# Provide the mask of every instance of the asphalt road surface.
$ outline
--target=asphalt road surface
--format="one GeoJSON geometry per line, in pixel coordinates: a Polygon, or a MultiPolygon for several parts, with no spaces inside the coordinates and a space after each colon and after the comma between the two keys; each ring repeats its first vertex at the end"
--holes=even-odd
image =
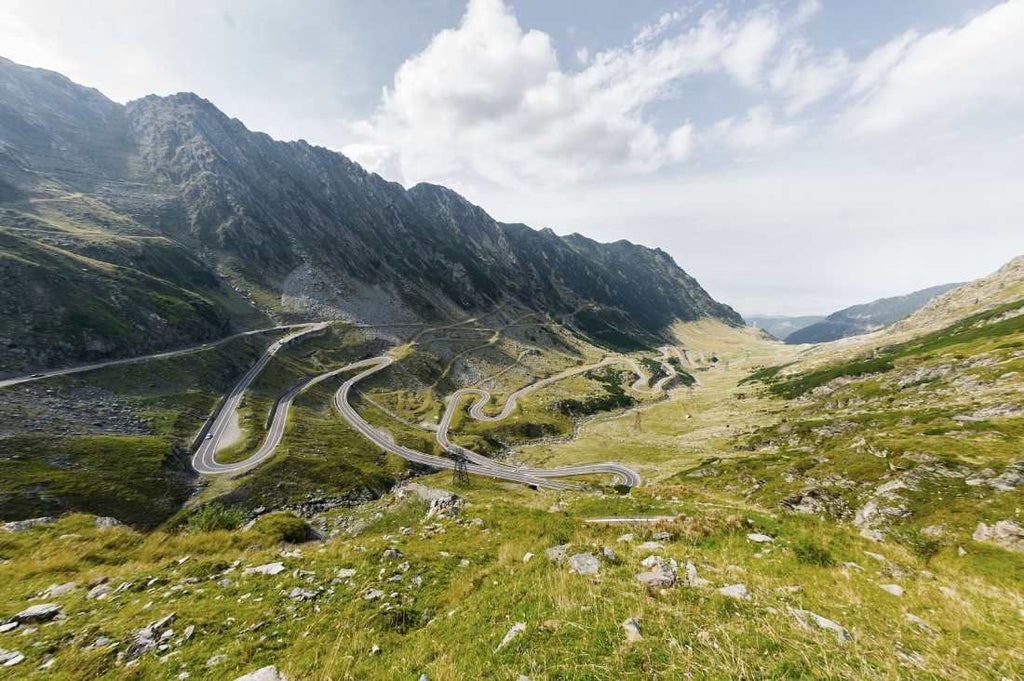
{"type": "MultiPolygon", "coordinates": [[[[323,328],[327,324],[303,325],[297,332],[272,344],[229,393],[213,418],[206,435],[193,455],[192,465],[199,473],[211,475],[245,471],[258,464],[274,453],[283,436],[291,405],[295,397],[312,386],[338,374],[356,370],[362,370],[344,382],[335,394],[335,404],[341,416],[358,432],[383,450],[415,463],[438,469],[455,469],[457,464],[454,458],[436,456],[395,444],[389,434],[376,428],[362,417],[349,402],[354,385],[393,364],[393,358],[385,355],[356,362],[309,379],[286,392],[275,406],[268,432],[261,447],[245,460],[232,463],[220,463],[215,459],[222,440],[246,390],[279,350],[289,342],[323,328]]],[[[619,363],[627,365],[641,376],[641,381],[649,382],[649,378],[634,360],[627,358],[609,358],[597,364],[573,368],[520,389],[512,394],[499,415],[489,416],[481,411],[490,399],[490,394],[480,389],[468,388],[453,393],[437,433],[437,440],[450,451],[459,452],[465,459],[466,472],[545,488],[560,489],[571,487],[568,483],[551,480],[555,478],[596,474],[612,474],[628,486],[639,486],[642,481],[638,473],[623,465],[614,463],[586,464],[549,469],[515,466],[496,461],[449,442],[447,433],[454,411],[462,397],[475,394],[478,398],[470,410],[472,416],[481,420],[496,421],[505,418],[512,412],[519,397],[562,379],[602,366],[619,363]]],[[[659,391],[667,379],[663,379],[655,387],[659,391]]]]}
{"type": "MultiPolygon", "coordinates": [[[[650,390],[643,387],[650,382],[650,377],[632,358],[612,357],[595,364],[571,368],[526,386],[510,394],[500,412],[494,416],[483,413],[491,398],[489,391],[478,388],[463,388],[451,395],[436,433],[436,440],[447,449],[459,452],[468,460],[483,466],[487,462],[494,466],[510,467],[449,441],[448,433],[452,420],[461,400],[466,397],[477,397],[476,401],[470,406],[469,415],[479,421],[494,422],[506,419],[514,410],[520,397],[562,380],[600,367],[623,363],[639,376],[632,389],[645,392],[660,392],[675,375],[674,369],[668,364],[663,362],[663,367],[671,374],[661,379],[650,390]]],[[[619,477],[624,484],[632,487],[639,486],[642,481],[638,473],[624,465],[608,462],[596,464],[562,467],[548,469],[520,467],[514,469],[535,477],[558,477],[608,473],[619,477]]],[[[662,359],[667,358],[667,351],[663,351],[662,359]]]]}
{"type": "MultiPolygon", "coordinates": [[[[382,449],[410,461],[435,468],[451,470],[457,466],[454,459],[431,455],[398,445],[392,442],[388,435],[378,430],[362,418],[349,402],[349,396],[354,385],[360,381],[389,366],[395,361],[390,357],[385,355],[367,361],[371,366],[343,383],[335,395],[335,404],[343,418],[355,429],[382,449]]],[[[466,472],[542,487],[561,489],[569,486],[564,483],[554,482],[525,474],[510,467],[498,464],[484,457],[485,462],[470,462],[466,464],[466,472]]]]}
{"type": "MultiPolygon", "coordinates": [[[[193,455],[192,463],[197,472],[205,474],[227,473],[246,469],[260,462],[274,451],[283,434],[288,412],[287,408],[300,390],[292,390],[282,398],[274,415],[267,440],[257,453],[241,462],[226,464],[216,462],[216,453],[220,449],[222,440],[234,417],[245,391],[280,349],[295,339],[326,328],[326,323],[304,325],[297,331],[271,344],[260,358],[246,373],[227,396],[220,408],[216,413],[206,435],[193,455]]],[[[310,387],[308,381],[305,387],[310,387]]]]}

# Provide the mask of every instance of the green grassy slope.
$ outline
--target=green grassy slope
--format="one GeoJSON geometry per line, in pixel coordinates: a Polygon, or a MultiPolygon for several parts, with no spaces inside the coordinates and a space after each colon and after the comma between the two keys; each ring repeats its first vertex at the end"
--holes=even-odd
{"type": "MultiPolygon", "coordinates": [[[[48,678],[176,678],[182,673],[224,680],[272,663],[291,678],[511,678],[552,679],[695,678],[1015,678],[1024,674],[1022,600],[1023,554],[970,538],[976,523],[1018,517],[1022,490],[993,487],[1019,456],[1024,413],[1017,414],[1024,347],[1015,306],[878,354],[892,365],[872,373],[843,369],[825,381],[783,368],[759,373],[770,385],[814,383],[787,398],[753,382],[737,385],[761,357],[791,358],[793,348],[706,333],[685,341],[692,355],[717,355],[721,361],[691,366],[700,384],[643,409],[642,420],[606,414],[573,443],[545,445],[537,462],[552,465],[598,457],[640,464],[647,484],[625,496],[594,491],[539,492],[474,477],[460,492],[468,503],[456,518],[426,517],[426,503],[379,494],[410,472],[405,463],[383,456],[347,429],[329,406],[337,379],[300,396],[280,454],[248,475],[211,485],[200,499],[228,505],[228,511],[189,508],[152,533],[98,529],[78,515],[25,533],[0,534],[0,607],[0,619],[52,584],[108,579],[117,592],[102,600],[86,600],[84,587],[56,599],[73,615],[35,633],[30,648],[19,633],[0,635],[0,647],[24,651],[26,674],[53,655],[48,678]],[[282,543],[282,534],[303,527],[276,516],[250,529],[216,530],[217,518],[243,523],[259,505],[292,507],[328,538],[309,544],[282,543]],[[648,589],[635,578],[651,554],[693,564],[706,585],[648,589]],[[164,650],[143,654],[132,667],[122,658],[140,628],[172,612],[177,616],[164,650]],[[569,542],[569,554],[613,549],[597,575],[579,575],[545,557],[544,549],[569,542]],[[667,515],[677,519],[639,528],[590,524],[587,517],[667,515]],[[793,610],[809,611],[837,622],[851,637],[818,628],[793,610]],[[793,499],[813,489],[821,509],[804,514],[793,499]],[[245,574],[244,567],[283,561],[278,576],[245,574]],[[732,599],[716,590],[737,583],[749,589],[750,599],[732,599]],[[620,624],[637,619],[644,639],[629,642],[620,624]],[[498,651],[500,641],[517,621],[524,631],[498,651]],[[669,532],[656,546],[640,548],[656,532],[669,532]],[[773,538],[764,544],[747,538],[754,531],[773,538]],[[384,558],[386,547],[403,552],[395,561],[384,558]],[[338,577],[339,568],[356,569],[353,577],[338,577]],[[111,641],[89,650],[100,635],[111,641]]],[[[486,370],[450,367],[471,339],[448,347],[445,361],[416,347],[405,349],[392,377],[400,387],[368,383],[365,394],[408,419],[430,419],[439,409],[436,383],[496,374],[491,359],[517,357],[488,345],[486,370]]],[[[370,334],[340,328],[285,349],[255,386],[244,417],[255,424],[272,398],[301,377],[380,350],[370,334]]],[[[529,396],[508,427],[457,420],[459,437],[483,442],[523,437],[522,428],[564,421],[554,406],[571,395],[614,393],[614,377],[578,376],[529,396]]],[[[406,442],[431,435],[397,421],[367,401],[359,407],[369,420],[406,442]]],[[[139,382],[151,404],[164,399],[158,381],[109,372],[102,383],[110,391],[139,382]]],[[[529,355],[523,361],[538,364],[494,379],[496,394],[506,394],[550,359],[529,355]]],[[[433,486],[450,487],[449,473],[421,478],[433,486]]],[[[190,379],[177,377],[174,391],[185,389],[190,379]]]]}
{"type": "Polygon", "coordinates": [[[4,292],[0,308],[0,373],[17,374],[33,370],[146,353],[215,339],[241,327],[268,324],[268,320],[229,288],[182,246],[148,232],[113,212],[85,210],[76,200],[17,210],[8,206],[0,210],[0,285],[4,292]]]}
{"type": "MultiPolygon", "coordinates": [[[[83,679],[109,674],[119,678],[174,679],[182,673],[225,681],[272,663],[290,678],[416,679],[422,673],[437,681],[472,678],[591,679],[656,678],[1016,678],[1024,668],[1017,642],[1024,631],[1015,594],[1023,562],[1004,556],[989,556],[997,570],[980,577],[977,559],[922,559],[897,546],[879,547],[846,530],[806,516],[773,516],[682,489],[663,486],[629,497],[565,496],[557,509],[548,509],[558,496],[474,480],[461,516],[427,519],[425,503],[388,497],[356,509],[319,516],[315,522],[336,538],[309,544],[280,544],[258,524],[252,531],[158,532],[144,536],[124,529],[96,530],[88,517],[71,517],[54,526],[0,536],[0,579],[13,586],[0,592],[0,614],[22,610],[28,597],[54,584],[107,580],[115,592],[102,600],[87,600],[85,586],[55,599],[74,615],[34,634],[31,648],[17,632],[0,635],[0,646],[21,649],[29,658],[20,666],[26,678],[83,679]],[[650,590],[634,578],[651,553],[694,565],[707,585],[650,590]],[[166,650],[147,652],[129,667],[123,657],[140,627],[174,612],[166,650]],[[602,559],[599,574],[584,576],[546,558],[544,549],[566,542],[571,553],[614,549],[615,560],[602,559]],[[592,515],[652,513],[683,514],[678,521],[642,529],[585,524],[592,515]],[[803,626],[790,609],[806,610],[831,619],[847,630],[851,640],[842,640],[834,632],[803,626]],[[282,560],[285,571],[275,576],[244,574],[243,568],[282,560]],[[752,598],[738,601],[715,591],[728,584],[745,584],[752,598]],[[643,639],[629,643],[620,624],[629,617],[638,620],[643,639]],[[656,530],[673,533],[660,549],[639,548],[656,530]],[[499,643],[518,621],[526,628],[499,651],[499,643]],[[755,544],[746,537],[756,530],[775,538],[771,545],[755,544]],[[906,593],[895,597],[880,586],[901,583],[906,593]],[[33,671],[42,661],[55,659],[46,673],[33,671]],[[397,560],[383,558],[385,548],[400,550],[397,560]],[[355,570],[354,577],[337,577],[341,568],[355,570]],[[89,649],[101,635],[109,643],[89,649]],[[629,528],[632,540],[618,539],[629,528]]],[[[427,482],[445,485],[447,475],[427,482]]]]}
{"type": "Polygon", "coordinates": [[[120,366],[4,389],[8,397],[0,411],[0,424],[9,436],[0,438],[0,461],[5,474],[0,477],[0,517],[12,519],[80,511],[112,516],[137,526],[154,527],[175,513],[194,491],[195,477],[190,464],[191,441],[220,398],[259,355],[274,336],[262,334],[233,340],[189,355],[120,366]],[[119,434],[111,432],[110,409],[115,403],[134,416],[142,427],[140,432],[119,434]]]}
{"type": "Polygon", "coordinates": [[[969,539],[978,523],[1018,518],[1024,491],[1024,454],[1019,447],[1024,435],[1024,380],[1024,300],[968,317],[947,327],[906,342],[879,349],[871,355],[794,374],[788,367],[773,367],[753,373],[749,381],[765,382],[770,393],[785,399],[777,419],[736,443],[754,454],[726,463],[715,462],[681,475],[707,475],[708,484],[722,491],[743,492],[748,500],[768,506],[817,506],[822,513],[853,523],[868,533],[887,535],[924,553],[950,552],[969,539]]]}
{"type": "MultiPolygon", "coordinates": [[[[109,515],[136,526],[153,528],[176,514],[197,489],[198,482],[190,464],[191,441],[218,402],[278,334],[259,334],[203,349],[189,355],[103,369],[8,389],[23,393],[0,410],[0,424],[11,436],[0,438],[0,458],[6,469],[0,485],[0,518],[13,519],[75,511],[109,515]],[[144,434],[110,434],[105,403],[109,398],[139,419],[144,434]],[[82,419],[61,421],[62,408],[75,412],[82,419]],[[18,430],[25,421],[39,422],[38,430],[18,430]],[[33,401],[35,395],[54,404],[33,401]]],[[[330,406],[338,381],[324,383],[298,399],[282,446],[273,459],[235,479],[218,479],[201,499],[223,498],[240,507],[296,505],[313,498],[363,500],[383,494],[406,469],[403,462],[390,460],[347,427],[330,406]]],[[[383,344],[373,336],[338,325],[322,336],[303,340],[282,351],[253,385],[240,413],[245,436],[241,444],[223,454],[224,462],[245,457],[262,441],[270,406],[288,387],[316,374],[380,352],[383,344]]]]}

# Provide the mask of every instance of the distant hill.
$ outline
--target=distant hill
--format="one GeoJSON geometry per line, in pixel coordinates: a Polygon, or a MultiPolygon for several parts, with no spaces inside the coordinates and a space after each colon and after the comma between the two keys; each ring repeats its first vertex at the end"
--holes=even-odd
{"type": "Polygon", "coordinates": [[[928,288],[905,295],[879,299],[869,303],[849,307],[831,314],[823,320],[797,330],[785,337],[785,342],[791,344],[822,343],[872,332],[901,320],[924,306],[933,299],[963,284],[957,283],[949,283],[928,288]]]}
{"type": "Polygon", "coordinates": [[[797,331],[822,321],[827,317],[823,315],[793,316],[776,315],[746,315],[745,318],[750,326],[760,328],[766,331],[776,338],[783,339],[797,331]]]}

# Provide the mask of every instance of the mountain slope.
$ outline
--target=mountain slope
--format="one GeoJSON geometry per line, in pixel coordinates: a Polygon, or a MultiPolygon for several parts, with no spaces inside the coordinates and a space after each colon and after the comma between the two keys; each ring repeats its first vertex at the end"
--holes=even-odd
{"type": "MultiPolygon", "coordinates": [[[[425,184],[408,190],[366,171],[340,154],[302,142],[281,142],[250,130],[197,95],[149,96],[122,106],[61,76],[2,60],[0,72],[0,201],[32,214],[41,201],[92,202],[137,227],[135,237],[162,237],[179,247],[206,271],[198,278],[238,292],[270,314],[295,318],[344,318],[371,324],[447,321],[498,308],[539,312],[565,323],[597,342],[624,349],[652,346],[667,337],[673,322],[711,316],[735,325],[743,323],[737,312],[715,301],[665,253],[624,242],[602,245],[577,235],[568,237],[497,222],[453,191],[425,184]]],[[[87,225],[92,232],[107,232],[111,225],[96,219],[87,225]]],[[[93,328],[101,345],[111,345],[101,329],[93,328]]],[[[69,352],[65,359],[84,359],[84,353],[69,352]]],[[[227,314],[221,326],[241,323],[227,314]]],[[[160,314],[140,301],[138,310],[160,314]]]]}
{"type": "Polygon", "coordinates": [[[744,383],[765,383],[770,394],[788,401],[785,418],[754,431],[745,444],[755,454],[721,476],[721,484],[728,485],[735,474],[768,481],[751,498],[799,512],[827,515],[848,521],[875,540],[890,536],[918,550],[969,539],[981,522],[994,523],[1019,515],[1024,469],[1019,443],[1024,427],[1024,383],[1021,378],[1024,367],[1024,261],[1020,257],[991,276],[955,289],[904,322],[898,332],[893,326],[857,344],[830,344],[813,349],[812,357],[755,371],[744,383]]]}
{"type": "Polygon", "coordinates": [[[269,326],[269,320],[220,278],[187,247],[137,223],[96,200],[83,196],[52,193],[48,198],[0,204],[0,330],[0,375],[22,374],[35,369],[153,352],[169,347],[189,345],[223,336],[244,326],[269,326]]]}
{"type": "Polygon", "coordinates": [[[820,343],[872,332],[897,321],[916,311],[931,300],[961,285],[958,282],[931,287],[905,295],[879,299],[869,303],[849,307],[831,314],[822,321],[797,330],[785,337],[785,342],[792,344],[820,343]]]}
{"type": "Polygon", "coordinates": [[[965,317],[998,307],[1024,298],[1024,254],[1014,258],[990,275],[965,284],[931,300],[917,311],[896,323],[885,333],[890,336],[897,337],[908,333],[918,334],[937,330],[965,317]]]}

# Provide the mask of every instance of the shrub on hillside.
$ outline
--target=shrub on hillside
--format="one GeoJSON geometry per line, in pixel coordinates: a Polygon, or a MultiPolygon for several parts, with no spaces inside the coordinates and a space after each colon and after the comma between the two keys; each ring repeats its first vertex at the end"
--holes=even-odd
{"type": "Polygon", "coordinates": [[[661,521],[648,524],[640,534],[646,539],[652,539],[660,533],[667,532],[676,540],[696,544],[720,535],[727,535],[743,529],[746,525],[743,517],[733,514],[724,514],[716,512],[711,512],[697,516],[682,515],[674,519],[661,521]]]}
{"type": "Polygon", "coordinates": [[[802,540],[794,544],[793,549],[797,561],[802,564],[825,567],[834,565],[836,561],[828,550],[824,547],[810,540],[802,540]]]}
{"type": "Polygon", "coordinates": [[[897,539],[907,546],[920,558],[927,564],[941,551],[943,544],[938,538],[929,536],[918,530],[914,530],[898,534],[897,539]]]}
{"type": "Polygon", "coordinates": [[[251,530],[253,534],[258,536],[264,544],[289,543],[300,543],[312,540],[317,536],[312,528],[302,519],[290,513],[282,512],[280,513],[271,513],[260,517],[255,523],[251,530]]]}
{"type": "Polygon", "coordinates": [[[202,506],[188,516],[184,524],[185,530],[191,532],[199,532],[221,530],[234,530],[241,526],[247,516],[242,509],[215,503],[202,506]]]}
{"type": "Polygon", "coordinates": [[[587,379],[598,382],[602,388],[601,394],[588,396],[581,399],[565,399],[557,401],[554,405],[558,412],[565,416],[574,417],[588,416],[600,412],[632,407],[636,403],[635,399],[626,393],[623,387],[620,374],[612,369],[606,368],[602,371],[591,370],[584,375],[587,379]]]}

